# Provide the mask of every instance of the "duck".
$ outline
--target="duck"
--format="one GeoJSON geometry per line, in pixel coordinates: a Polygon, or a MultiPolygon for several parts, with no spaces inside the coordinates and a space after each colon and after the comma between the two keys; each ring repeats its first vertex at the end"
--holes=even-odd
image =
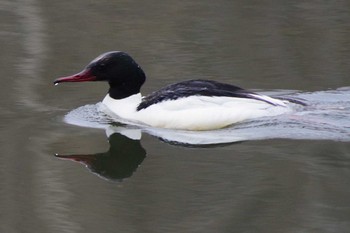
{"type": "Polygon", "coordinates": [[[148,127],[172,129],[196,131],[211,130],[220,129],[249,120],[265,117],[270,117],[288,113],[292,111],[291,107],[288,100],[276,98],[256,93],[233,85],[211,80],[204,80],[200,79],[183,81],[168,85],[146,96],[142,96],[140,92],[142,86],[146,80],[145,72],[131,56],[125,52],[119,51],[111,51],[102,54],[93,60],[80,72],[73,75],[62,77],[53,81],[55,85],[65,82],[107,81],[110,87],[100,106],[100,110],[109,116],[121,123],[148,127]]]}

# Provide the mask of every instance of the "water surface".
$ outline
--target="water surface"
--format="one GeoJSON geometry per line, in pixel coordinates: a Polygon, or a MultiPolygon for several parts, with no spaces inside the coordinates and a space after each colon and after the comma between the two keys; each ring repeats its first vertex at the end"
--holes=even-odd
{"type": "Polygon", "coordinates": [[[326,2],[283,1],[271,3],[267,1],[192,1],[180,2],[158,1],[109,1],[89,2],[77,0],[67,2],[31,0],[15,2],[5,0],[0,3],[0,39],[2,46],[0,107],[1,155],[0,168],[1,232],[267,232],[347,232],[350,227],[350,173],[349,114],[350,33],[348,27],[350,7],[346,1],[326,2]],[[80,71],[92,59],[104,51],[119,50],[129,52],[144,69],[148,79],[141,92],[147,94],[165,85],[182,80],[202,78],[225,82],[272,95],[282,95],[304,99],[310,105],[290,115],[248,122],[205,135],[182,132],[176,137],[170,132],[145,128],[140,129],[114,124],[96,112],[96,106],[106,94],[106,83],[85,83],[53,86],[52,82],[55,78],[80,71]],[[200,145],[192,142],[199,135],[200,145]],[[224,142],[212,141],[224,138],[224,142]]]}

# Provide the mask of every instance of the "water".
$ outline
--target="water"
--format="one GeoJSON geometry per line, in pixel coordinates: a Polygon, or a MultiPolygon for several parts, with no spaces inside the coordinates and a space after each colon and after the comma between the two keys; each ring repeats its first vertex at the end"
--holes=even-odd
{"type": "Polygon", "coordinates": [[[0,4],[0,40],[2,45],[1,68],[0,129],[1,133],[0,190],[1,203],[0,232],[302,232],[347,232],[350,227],[350,190],[349,97],[350,49],[348,23],[350,19],[349,6],[346,1],[328,2],[279,1],[272,4],[266,1],[200,1],[175,2],[163,1],[150,1],[145,4],[138,1],[114,1],[84,2],[79,0],[67,2],[46,2],[35,0],[16,2],[4,0],[0,4]],[[304,99],[308,105],[290,114],[247,122],[217,131],[199,133],[132,127],[113,123],[95,110],[108,89],[105,83],[77,83],[54,86],[52,82],[56,78],[78,72],[97,55],[110,50],[121,50],[130,53],[144,69],[148,79],[141,92],[147,94],[168,84],[188,79],[209,79],[233,84],[265,94],[304,99]]]}

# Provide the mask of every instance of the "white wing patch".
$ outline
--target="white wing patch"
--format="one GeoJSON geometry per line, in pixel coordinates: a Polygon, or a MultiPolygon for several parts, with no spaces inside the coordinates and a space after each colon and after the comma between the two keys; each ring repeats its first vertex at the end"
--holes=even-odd
{"type": "Polygon", "coordinates": [[[272,104],[273,105],[281,106],[286,107],[286,104],[281,100],[275,99],[265,95],[251,94],[248,95],[256,99],[263,101],[265,101],[272,104]]]}

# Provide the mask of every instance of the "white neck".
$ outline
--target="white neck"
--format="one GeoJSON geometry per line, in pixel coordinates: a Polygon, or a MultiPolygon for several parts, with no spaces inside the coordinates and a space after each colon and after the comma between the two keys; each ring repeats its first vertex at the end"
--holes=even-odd
{"type": "Polygon", "coordinates": [[[112,99],[108,93],[104,99],[103,98],[102,104],[108,109],[104,109],[102,110],[107,110],[108,112],[118,116],[118,117],[126,119],[130,119],[130,115],[131,116],[135,114],[137,106],[140,104],[142,98],[140,93],[136,94],[135,94],[123,99],[112,99]]]}

